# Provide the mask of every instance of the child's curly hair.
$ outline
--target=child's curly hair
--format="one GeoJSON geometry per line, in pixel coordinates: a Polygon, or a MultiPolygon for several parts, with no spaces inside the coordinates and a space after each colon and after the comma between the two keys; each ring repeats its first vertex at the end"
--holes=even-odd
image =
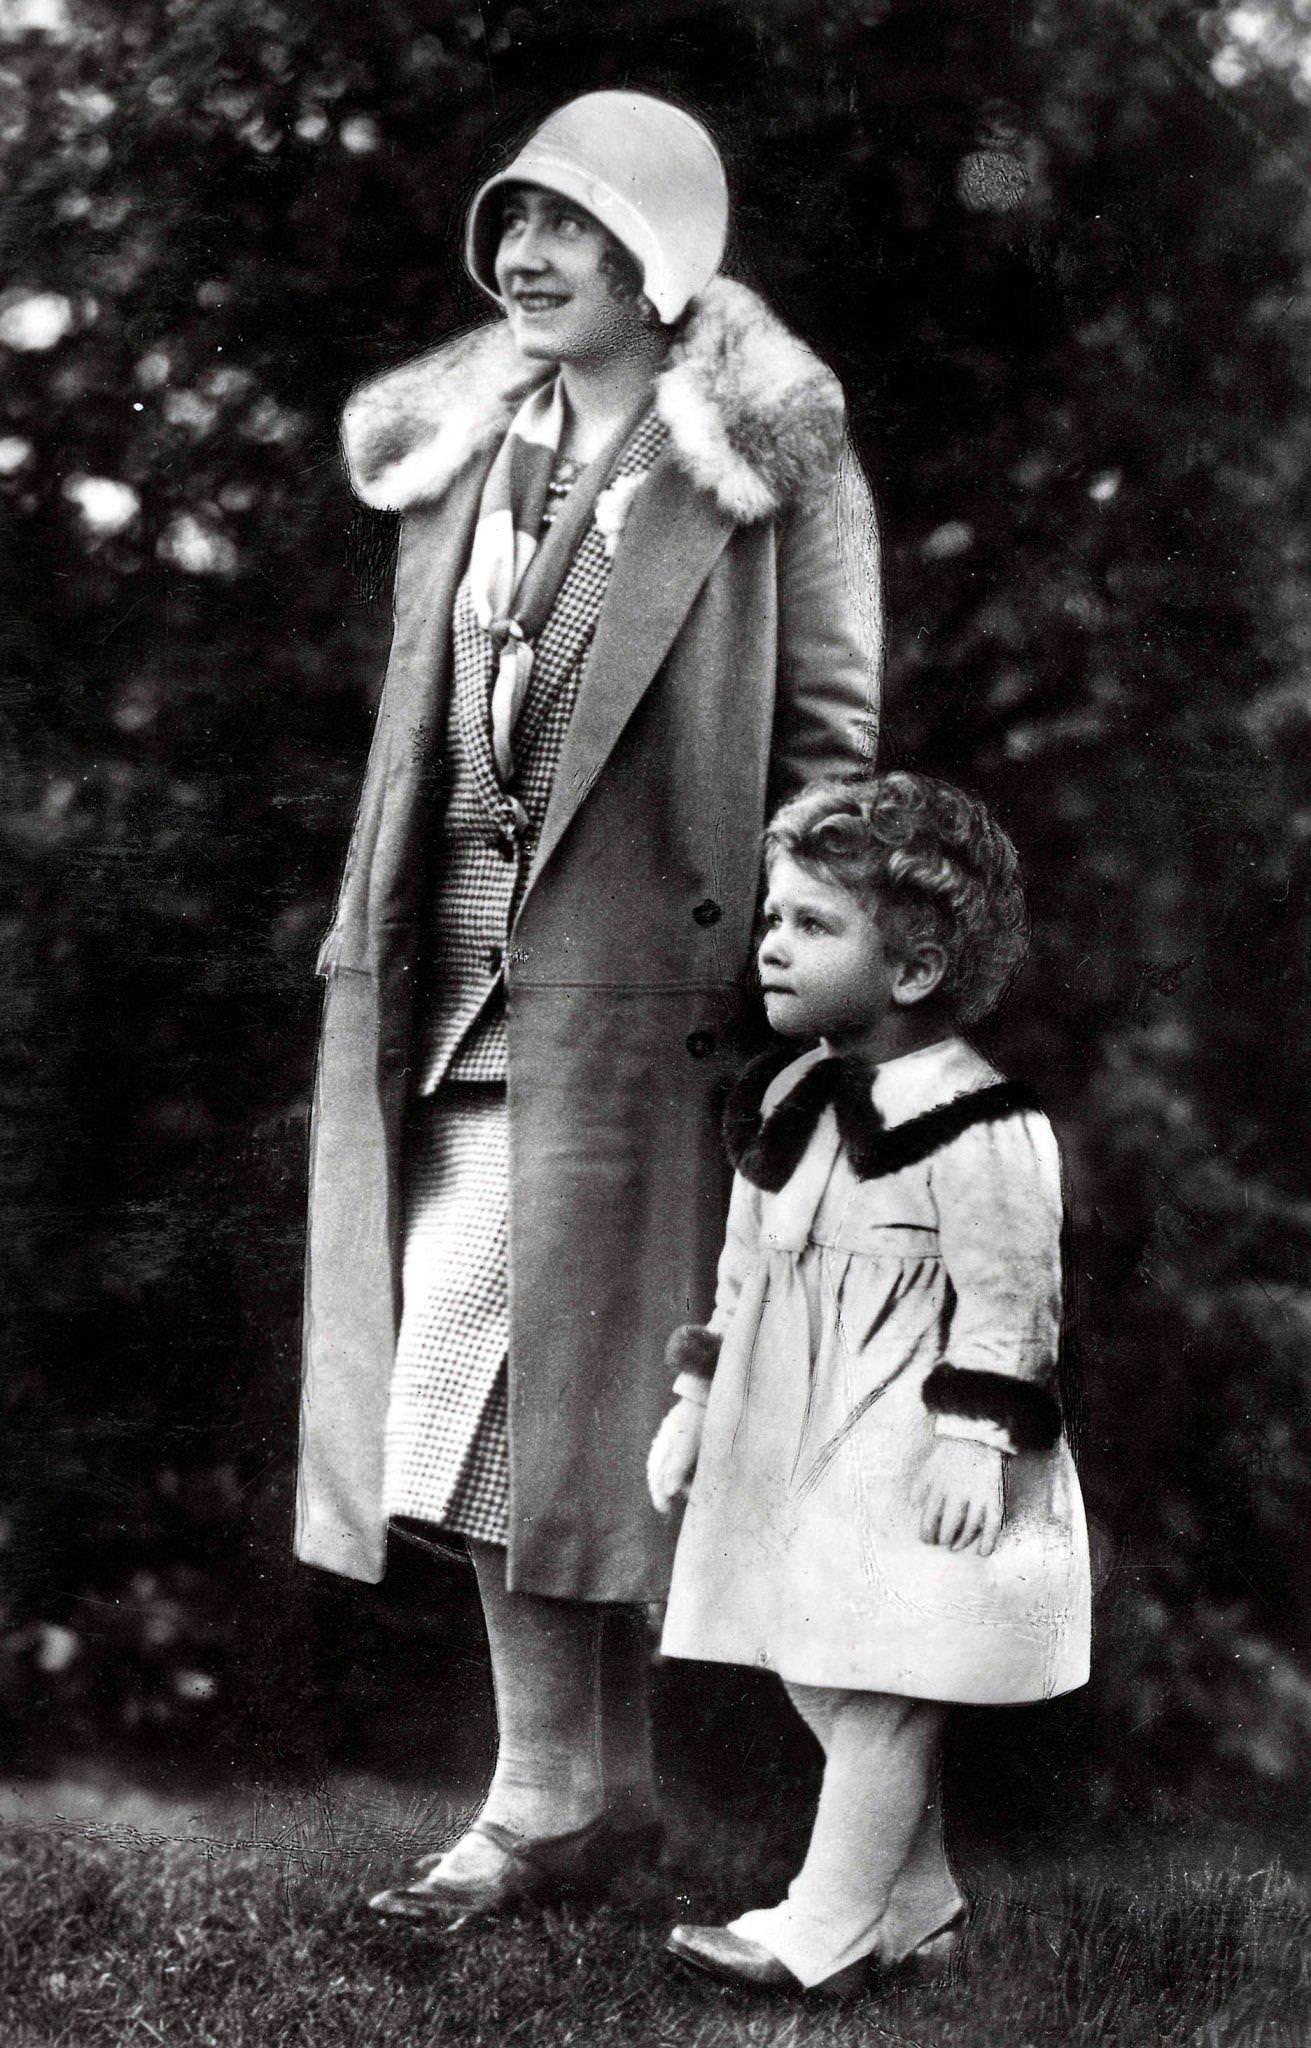
{"type": "Polygon", "coordinates": [[[891,919],[893,943],[910,944],[927,937],[943,948],[948,961],[941,992],[963,1023],[974,1023],[996,1007],[1022,964],[1028,945],[1028,921],[1016,847],[979,800],[943,780],[912,772],[898,771],[867,779],[817,782],[779,808],[764,834],[767,862],[782,853],[859,896],[876,897],[891,919]]]}

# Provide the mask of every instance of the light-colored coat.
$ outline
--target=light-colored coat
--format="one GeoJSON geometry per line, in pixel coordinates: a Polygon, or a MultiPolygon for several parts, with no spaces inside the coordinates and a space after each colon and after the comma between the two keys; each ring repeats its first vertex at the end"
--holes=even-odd
{"type": "MultiPolygon", "coordinates": [[[[1065,1439],[1006,1458],[1004,1532],[990,1557],[922,1543],[911,1490],[936,1440],[950,1434],[996,1444],[1006,1432],[969,1414],[930,1413],[925,1384],[948,1363],[960,1384],[1045,1401],[1059,1336],[1061,1185],[1056,1143],[1046,1119],[1032,1110],[973,1125],[919,1161],[873,1178],[855,1178],[831,1107],[824,1109],[798,1167],[775,1195],[736,1178],[712,1328],[723,1332],[697,1471],[681,1530],[662,1644],[667,1654],[774,1669],[792,1682],[980,1704],[1039,1700],[1080,1686],[1088,1677],[1090,1592],[1086,1534],[1078,1484],[1065,1439]]],[[[1000,1080],[966,1043],[955,1039],[875,1068],[871,1098],[888,1131],[1000,1080]]],[[[794,1088],[817,1054],[785,1070],[764,1098],[767,1113],[794,1088]]]]}
{"type": "MultiPolygon", "coordinates": [[[[714,1114],[751,947],[762,827],[770,802],[810,777],[867,767],[873,747],[879,651],[877,557],[867,495],[845,446],[842,398],[833,376],[742,287],[719,279],[696,304],[655,389],[672,441],[629,510],[507,962],[511,1171],[510,1276],[511,1585],[540,1594],[627,1601],[664,1594],[671,1538],[646,1501],[643,1460],[668,1394],[661,1349],[670,1328],[709,1301],[727,1191],[714,1114]]],[[[451,614],[487,469],[519,402],[544,369],[523,362],[499,322],[364,388],[346,413],[345,438],[355,486],[369,504],[403,511],[392,653],[338,912],[319,962],[328,979],[314,1114],[297,1552],[307,1562],[372,1581],[383,1571],[382,1445],[399,1305],[400,1140],[412,1058],[412,1002],[431,824],[427,755],[443,727],[449,684],[451,614]]]]}

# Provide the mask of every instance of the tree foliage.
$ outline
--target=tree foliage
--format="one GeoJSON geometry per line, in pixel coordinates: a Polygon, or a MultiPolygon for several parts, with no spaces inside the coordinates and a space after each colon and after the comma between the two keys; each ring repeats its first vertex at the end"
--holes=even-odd
{"type": "Polygon", "coordinates": [[[1107,1577],[1097,1693],[1108,1784],[1294,1774],[1311,1750],[1306,1601],[1295,1570],[1311,1498],[1305,1334],[1311,1322],[1306,1003],[1309,680],[1306,127],[1299,9],[1211,10],[1183,0],[732,0],[541,0],[532,9],[495,0],[12,0],[0,10],[0,135],[8,258],[0,302],[9,1052],[4,1080],[7,1550],[13,1566],[3,1693],[22,1726],[53,1702],[63,1729],[156,1720],[205,1726],[256,1685],[240,1622],[289,1598],[283,1551],[294,1421],[302,1140],[315,1011],[311,966],[350,822],[386,629],[389,524],[349,510],[335,445],[338,405],[357,379],[483,314],[457,260],[463,209],[479,172],[556,100],[620,82],[675,93],[703,112],[725,145],[735,197],[734,267],[839,369],[885,518],[892,628],[885,755],[957,775],[994,801],[1024,848],[1034,904],[1035,956],[999,1030],[1002,1057],[1045,1089],[1065,1136],[1077,1228],[1072,1268],[1088,1397],[1082,1457],[1107,1577]]]}

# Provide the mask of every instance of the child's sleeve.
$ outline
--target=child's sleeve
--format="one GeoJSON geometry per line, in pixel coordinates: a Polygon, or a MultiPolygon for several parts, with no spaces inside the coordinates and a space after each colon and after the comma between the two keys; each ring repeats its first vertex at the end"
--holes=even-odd
{"type": "Polygon", "coordinates": [[[932,1158],[929,1175],[938,1213],[941,1251],[951,1290],[943,1357],[924,1383],[923,1398],[934,1416],[936,1435],[971,1439],[1011,1454],[1050,1447],[1060,1434],[1061,1418],[1054,1382],[1061,1310],[1061,1178],[1056,1138],[1044,1116],[1027,1112],[971,1127],[932,1158]]]}
{"type": "Polygon", "coordinates": [[[727,1221],[725,1240],[718,1264],[715,1304],[709,1323],[702,1325],[686,1324],[675,1330],[666,1348],[666,1361],[675,1374],[674,1392],[682,1398],[705,1402],[723,1336],[731,1321],[746,1277],[757,1255],[760,1241],[761,1191],[741,1175],[735,1173],[727,1221]]]}

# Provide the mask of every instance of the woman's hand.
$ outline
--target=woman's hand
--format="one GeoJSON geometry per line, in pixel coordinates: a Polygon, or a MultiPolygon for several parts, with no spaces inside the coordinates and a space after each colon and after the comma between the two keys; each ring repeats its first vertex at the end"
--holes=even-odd
{"type": "Polygon", "coordinates": [[[961,1552],[975,1546],[982,1558],[993,1552],[1004,1523],[1004,1452],[972,1440],[943,1437],[935,1443],[922,1472],[911,1491],[911,1503],[920,1515],[919,1538],[924,1542],[961,1552]]]}
{"type": "Polygon", "coordinates": [[[705,1416],[705,1404],[683,1397],[665,1416],[652,1443],[647,1462],[647,1483],[653,1505],[660,1514],[668,1515],[678,1494],[687,1494],[697,1465],[705,1416]]]}

